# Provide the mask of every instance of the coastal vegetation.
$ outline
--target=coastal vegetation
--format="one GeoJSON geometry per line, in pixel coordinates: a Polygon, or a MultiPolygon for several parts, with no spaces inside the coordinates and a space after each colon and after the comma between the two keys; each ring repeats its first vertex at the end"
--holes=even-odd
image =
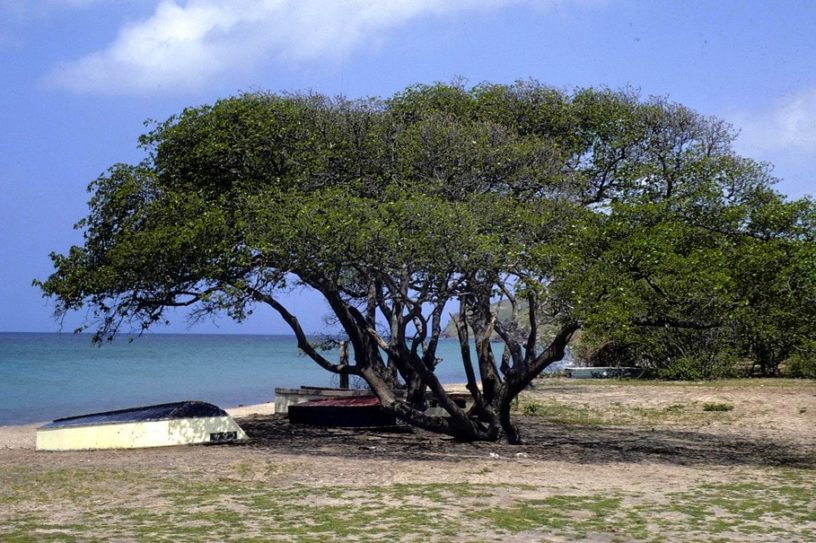
{"type": "Polygon", "coordinates": [[[315,94],[287,95],[249,93],[185,111],[153,126],[139,141],[147,156],[139,165],[118,164],[90,185],[90,214],[78,224],[85,242],[53,257],[55,272],[38,285],[56,301],[58,315],[86,307],[98,340],[110,339],[121,330],[144,330],[165,320],[168,308],[188,308],[193,319],[220,313],[241,321],[260,303],[275,309],[295,334],[302,352],[328,371],[362,378],[386,408],[411,425],[469,440],[522,440],[513,418],[515,398],[548,366],[561,358],[579,330],[582,348],[596,358],[652,367],[667,379],[730,376],[738,365],[748,364],[764,375],[775,375],[789,358],[804,376],[812,367],[816,329],[816,207],[811,199],[789,200],[774,190],[769,166],[737,155],[731,146],[736,134],[724,121],[704,116],[662,98],[643,98],[630,90],[580,89],[568,93],[527,80],[511,85],[415,85],[387,99],[332,99],[315,94]],[[352,346],[350,359],[329,360],[302,327],[295,308],[283,305],[280,294],[296,287],[312,288],[326,301],[340,335],[352,346]],[[474,408],[466,411],[447,394],[434,372],[438,342],[451,313],[474,408]],[[444,418],[424,413],[430,395],[448,413],[444,418]]]}

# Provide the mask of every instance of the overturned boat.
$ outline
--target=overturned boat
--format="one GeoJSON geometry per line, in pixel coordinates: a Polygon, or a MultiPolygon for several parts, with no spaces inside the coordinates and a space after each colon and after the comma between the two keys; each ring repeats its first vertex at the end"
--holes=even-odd
{"type": "Polygon", "coordinates": [[[388,427],[397,425],[396,417],[382,408],[380,401],[376,396],[370,395],[365,396],[343,397],[317,399],[291,405],[288,408],[288,417],[291,423],[330,427],[388,427]]]}
{"type": "Polygon", "coordinates": [[[37,450],[56,451],[98,449],[123,449],[195,444],[234,442],[246,440],[248,436],[225,411],[215,405],[199,401],[183,401],[58,419],[37,429],[37,450]]]}

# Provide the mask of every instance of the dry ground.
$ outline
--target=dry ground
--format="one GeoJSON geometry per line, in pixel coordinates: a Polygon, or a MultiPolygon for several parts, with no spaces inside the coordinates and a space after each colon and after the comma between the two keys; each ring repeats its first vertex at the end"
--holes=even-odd
{"type": "Polygon", "coordinates": [[[244,409],[235,414],[253,441],[241,446],[179,447],[149,450],[48,453],[33,451],[34,426],[0,428],[0,541],[750,541],[816,541],[816,383],[801,381],[738,381],[702,384],[542,380],[518,402],[518,420],[526,435],[525,445],[465,443],[420,431],[359,431],[292,426],[280,415],[250,414],[263,409],[244,409]]]}

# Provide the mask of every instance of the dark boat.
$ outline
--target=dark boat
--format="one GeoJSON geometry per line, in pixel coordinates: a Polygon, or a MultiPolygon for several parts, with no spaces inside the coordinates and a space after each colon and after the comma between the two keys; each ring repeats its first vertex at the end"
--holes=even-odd
{"type": "Polygon", "coordinates": [[[331,427],[380,427],[395,426],[397,422],[395,416],[382,409],[379,399],[374,395],[313,400],[288,406],[288,416],[291,423],[331,427]]]}

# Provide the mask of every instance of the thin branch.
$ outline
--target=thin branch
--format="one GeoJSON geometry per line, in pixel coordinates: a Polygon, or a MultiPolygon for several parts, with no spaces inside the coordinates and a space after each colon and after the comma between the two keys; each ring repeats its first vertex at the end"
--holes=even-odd
{"type": "Polygon", "coordinates": [[[528,313],[530,329],[525,349],[524,365],[525,367],[534,359],[537,340],[538,329],[537,318],[537,298],[534,292],[528,292],[528,313]]]}
{"type": "Polygon", "coordinates": [[[657,318],[643,317],[633,318],[632,323],[637,326],[650,327],[670,327],[697,330],[708,330],[722,327],[722,323],[703,323],[678,319],[671,317],[666,316],[657,318]]]}
{"type": "Polygon", "coordinates": [[[336,364],[331,362],[320,354],[310,343],[300,324],[298,319],[292,314],[272,296],[257,289],[250,287],[244,287],[254,300],[267,304],[277,311],[294,332],[297,340],[298,348],[323,368],[334,373],[342,373],[360,375],[356,367],[345,364],[336,364]]]}

